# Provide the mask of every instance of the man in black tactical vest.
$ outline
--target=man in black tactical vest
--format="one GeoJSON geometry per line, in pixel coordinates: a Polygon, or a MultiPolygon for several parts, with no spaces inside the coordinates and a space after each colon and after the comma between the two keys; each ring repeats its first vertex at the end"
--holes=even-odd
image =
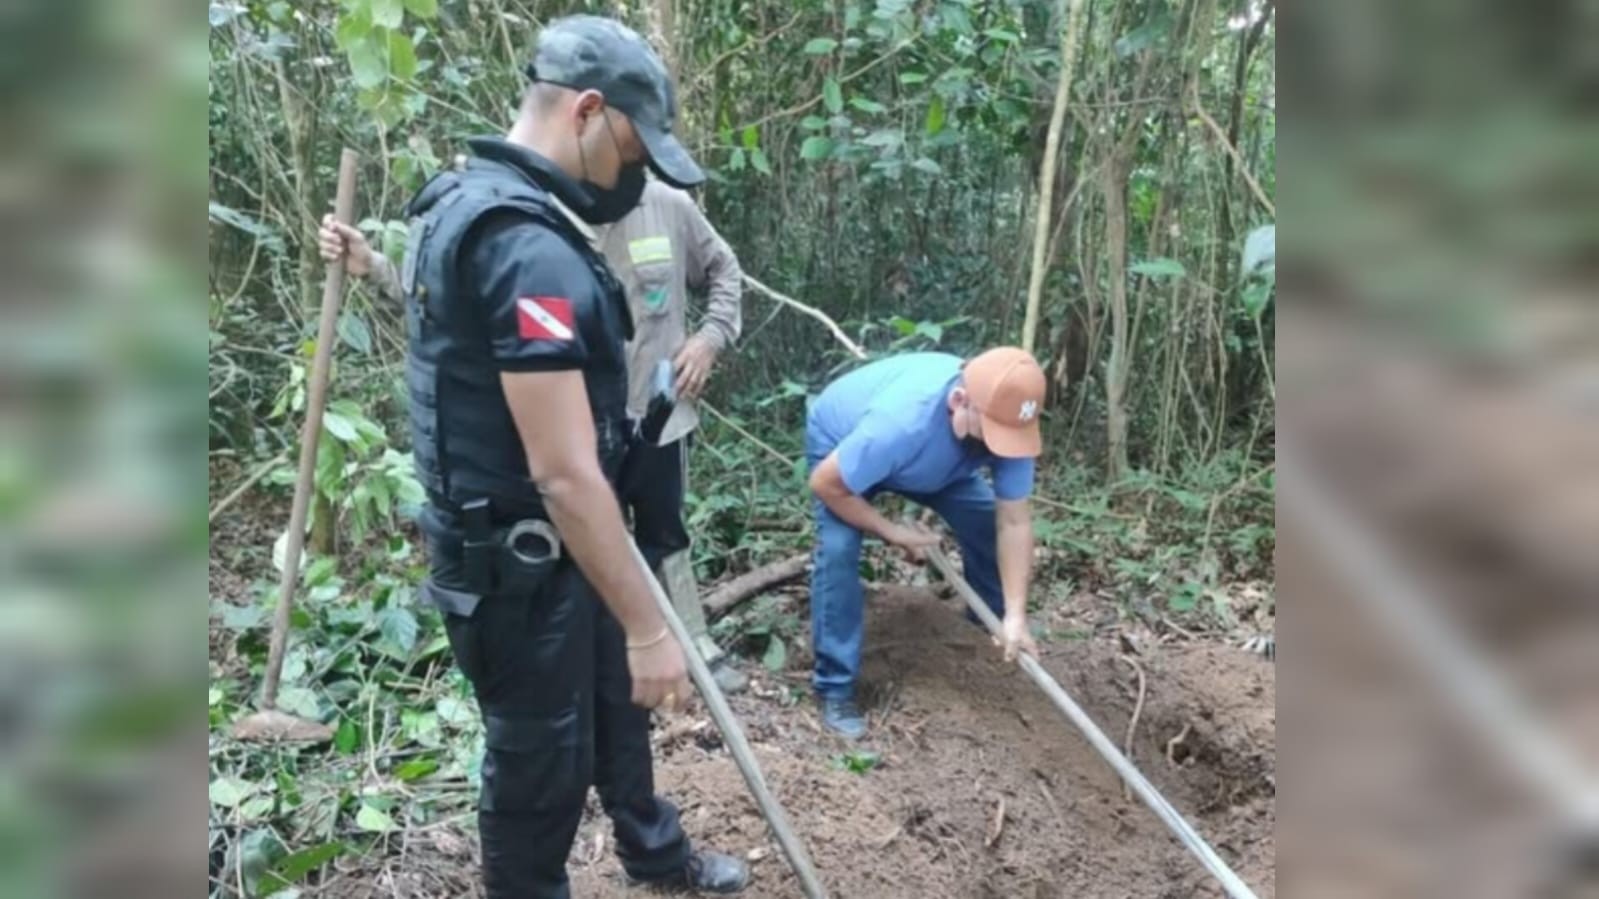
{"type": "Polygon", "coordinates": [[[472,140],[473,159],[425,184],[407,210],[412,223],[400,283],[408,304],[410,416],[417,470],[430,498],[421,523],[429,544],[431,572],[423,593],[442,610],[455,659],[474,687],[487,732],[479,816],[485,883],[489,897],[566,897],[566,862],[592,783],[612,821],[622,867],[633,881],[733,893],[748,883],[748,869],[736,858],[692,849],[673,805],[654,794],[647,710],[676,707],[691,695],[682,651],[660,616],[644,572],[635,561],[613,488],[634,427],[628,418],[624,344],[633,330],[623,289],[591,244],[591,225],[617,221],[639,200],[646,164],[673,186],[690,187],[705,177],[673,135],[674,91],[661,60],[636,33],[609,19],[577,16],[551,22],[539,36],[518,118],[506,138],[472,140]]]}

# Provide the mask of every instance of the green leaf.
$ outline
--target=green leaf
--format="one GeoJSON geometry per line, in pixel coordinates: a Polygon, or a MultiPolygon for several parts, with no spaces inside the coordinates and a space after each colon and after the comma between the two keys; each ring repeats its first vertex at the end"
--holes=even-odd
{"type": "Polygon", "coordinates": [[[395,776],[402,781],[411,782],[429,776],[438,770],[440,764],[434,759],[423,758],[410,760],[398,766],[395,770],[395,776]]]}
{"type": "Polygon", "coordinates": [[[925,130],[928,135],[936,135],[943,130],[946,120],[946,109],[942,97],[935,95],[929,106],[925,122],[925,130]]]}
{"type": "Polygon", "coordinates": [[[878,753],[864,750],[853,750],[833,757],[834,767],[857,774],[864,774],[877,766],[880,762],[881,758],[878,753]]]}
{"type": "Polygon", "coordinates": [[[438,718],[446,723],[456,726],[462,726],[470,724],[474,717],[471,704],[457,697],[444,697],[439,700],[436,707],[436,711],[438,718]]]}
{"type": "Polygon", "coordinates": [[[753,167],[758,171],[766,175],[772,175],[772,170],[769,161],[763,150],[758,148],[752,150],[750,154],[750,160],[753,167]]]}
{"type": "Polygon", "coordinates": [[[264,247],[278,251],[283,250],[283,244],[275,229],[258,221],[246,214],[212,201],[209,205],[209,219],[234,227],[259,239],[264,247]]]}
{"type": "Polygon", "coordinates": [[[402,654],[409,654],[415,646],[419,630],[418,622],[409,609],[391,605],[379,615],[379,629],[382,636],[400,649],[402,654]]]}
{"type": "Polygon", "coordinates": [[[984,35],[996,41],[1007,43],[1015,43],[1019,41],[1019,36],[1014,32],[1005,29],[997,28],[990,28],[983,32],[984,35]]]}
{"type": "Polygon", "coordinates": [[[863,145],[885,148],[893,148],[899,146],[903,141],[903,136],[897,129],[882,129],[872,133],[861,141],[863,145]]]}
{"type": "Polygon", "coordinates": [[[757,148],[759,139],[758,129],[753,125],[745,127],[742,132],[741,141],[744,148],[748,150],[753,150],[757,148]]]}
{"type": "Polygon", "coordinates": [[[1179,262],[1170,258],[1159,257],[1134,263],[1130,268],[1130,272],[1150,277],[1181,277],[1186,275],[1186,268],[1179,262]]]}
{"type": "Polygon", "coordinates": [[[338,333],[341,340],[353,349],[364,355],[369,355],[372,351],[372,332],[364,320],[359,316],[350,312],[346,312],[338,319],[338,333]]]}
{"type": "Polygon", "coordinates": [[[836,115],[842,111],[843,101],[841,87],[835,79],[828,77],[824,83],[823,94],[824,103],[829,112],[836,115]]]}
{"type": "Polygon", "coordinates": [[[887,111],[887,107],[882,104],[864,97],[854,96],[850,98],[849,105],[854,108],[870,114],[879,114],[887,111]]]}
{"type": "Polygon", "coordinates": [[[365,40],[370,34],[372,25],[369,7],[363,4],[340,17],[335,32],[335,44],[342,51],[347,52],[357,44],[365,40]]]}
{"type": "Polygon", "coordinates": [[[1262,226],[1251,231],[1246,239],[1243,251],[1241,269],[1245,277],[1252,276],[1266,267],[1275,265],[1275,224],[1262,226]]]}
{"type": "Polygon", "coordinates": [[[816,160],[824,159],[831,155],[835,143],[829,138],[821,136],[811,136],[804,141],[801,148],[801,159],[816,160]]]}
{"type": "Polygon", "coordinates": [[[928,77],[925,73],[913,71],[899,73],[899,80],[901,84],[912,85],[922,83],[927,81],[928,77]]]}
{"type": "Polygon", "coordinates": [[[802,49],[805,54],[818,56],[830,54],[838,47],[838,41],[832,38],[824,37],[812,38],[802,49]]]}
{"type": "Polygon", "coordinates": [[[418,63],[413,45],[409,37],[399,30],[391,32],[388,39],[389,57],[389,69],[394,78],[403,81],[411,81],[417,72],[418,63]]]}
{"type": "Polygon", "coordinates": [[[211,782],[208,789],[209,800],[211,804],[227,808],[236,808],[246,799],[257,791],[257,785],[224,776],[211,782]]]}
{"type": "Polygon", "coordinates": [[[281,859],[270,868],[262,885],[268,890],[280,890],[300,880],[310,873],[319,869],[345,852],[346,848],[342,842],[335,841],[295,852],[281,859]]]}
{"type": "Polygon", "coordinates": [[[438,13],[438,0],[404,0],[403,5],[406,11],[420,18],[429,19],[436,17],[438,13]]]}
{"type": "Polygon", "coordinates": [[[827,126],[827,120],[817,116],[806,116],[801,123],[802,127],[807,130],[819,130],[827,126]]]}
{"type": "Polygon", "coordinates": [[[334,747],[341,754],[347,755],[352,754],[358,749],[360,740],[358,728],[350,719],[344,718],[341,722],[334,736],[334,747]]]}
{"type": "Polygon", "coordinates": [[[734,148],[731,153],[729,158],[728,169],[735,172],[743,170],[746,166],[746,151],[742,148],[734,148]]]}
{"type": "Polygon", "coordinates": [[[320,718],[320,707],[315,693],[306,687],[294,686],[281,689],[277,702],[278,708],[287,713],[309,720],[316,720],[320,718]]]}
{"type": "Polygon", "coordinates": [[[392,505],[392,497],[389,484],[384,475],[379,475],[370,479],[372,497],[379,514],[385,517],[391,515],[392,505]]]}
{"type": "Polygon", "coordinates": [[[1270,301],[1272,293],[1272,285],[1262,279],[1253,282],[1241,292],[1241,304],[1248,315],[1254,319],[1258,319],[1265,310],[1270,301]]]}
{"type": "Polygon", "coordinates": [[[364,831],[378,833],[386,833],[395,829],[395,824],[389,814],[368,804],[363,804],[357,814],[356,823],[359,828],[364,831]]]}
{"type": "Polygon", "coordinates": [[[787,657],[786,646],[783,640],[774,634],[770,637],[762,660],[765,667],[773,673],[781,672],[786,665],[787,657]]]}
{"type": "Polygon", "coordinates": [[[1169,609],[1174,612],[1186,612],[1191,611],[1196,607],[1202,591],[1199,585],[1194,583],[1185,583],[1173,594],[1168,599],[1169,609]]]}
{"type": "Polygon", "coordinates": [[[354,442],[358,436],[355,424],[344,416],[331,410],[326,410],[323,417],[323,427],[325,431],[340,441],[346,443],[354,442]]]}
{"type": "Polygon", "coordinates": [[[404,5],[402,0],[369,0],[373,24],[386,28],[395,29],[402,25],[404,14],[404,5]]]}
{"type": "Polygon", "coordinates": [[[912,163],[912,167],[932,175],[942,175],[942,168],[934,161],[926,157],[920,157],[912,163]]]}
{"type": "Polygon", "coordinates": [[[387,76],[387,64],[380,53],[375,39],[370,35],[353,44],[347,51],[355,83],[359,88],[370,89],[375,88],[383,83],[387,76]]]}
{"type": "Polygon", "coordinates": [[[239,813],[242,820],[249,822],[261,821],[272,812],[275,802],[271,795],[254,796],[243,802],[239,807],[239,813]]]}

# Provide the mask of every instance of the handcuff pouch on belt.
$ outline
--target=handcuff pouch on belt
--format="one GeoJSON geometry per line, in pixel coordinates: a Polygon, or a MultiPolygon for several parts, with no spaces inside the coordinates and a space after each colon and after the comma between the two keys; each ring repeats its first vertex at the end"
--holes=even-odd
{"type": "Polygon", "coordinates": [[[535,518],[523,519],[505,527],[493,527],[489,499],[480,499],[463,504],[461,509],[464,528],[463,565],[469,590],[482,595],[525,595],[536,591],[548,578],[560,561],[562,545],[558,533],[550,522],[535,518]]]}

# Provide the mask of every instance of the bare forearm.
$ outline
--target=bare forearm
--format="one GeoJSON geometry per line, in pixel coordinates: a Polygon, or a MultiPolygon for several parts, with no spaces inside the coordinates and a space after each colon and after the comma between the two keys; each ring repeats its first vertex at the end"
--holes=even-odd
{"type": "Polygon", "coordinates": [[[824,493],[816,494],[833,514],[862,532],[883,538],[892,526],[891,522],[862,497],[849,493],[824,493]]]}
{"type": "Polygon", "coordinates": [[[550,517],[560,534],[565,548],[631,638],[645,640],[659,632],[664,623],[652,596],[646,577],[628,547],[630,541],[613,491],[597,469],[593,474],[553,479],[540,485],[550,517]]]}
{"type": "Polygon", "coordinates": [[[1025,512],[1001,514],[997,522],[998,564],[1006,615],[1025,615],[1034,551],[1034,539],[1029,515],[1025,512]]]}

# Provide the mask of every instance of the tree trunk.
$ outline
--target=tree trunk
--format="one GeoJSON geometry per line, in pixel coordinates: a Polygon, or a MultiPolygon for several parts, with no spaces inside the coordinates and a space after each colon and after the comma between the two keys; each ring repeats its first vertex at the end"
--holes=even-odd
{"type": "MultiPolygon", "coordinates": [[[[645,13],[651,41],[666,67],[674,85],[678,85],[679,73],[679,63],[674,40],[675,30],[675,12],[673,0],[653,0],[645,6],[645,13]]],[[[681,85],[678,89],[681,104],[681,85]]]]}
{"type": "Polygon", "coordinates": [[[1127,272],[1126,186],[1129,169],[1129,157],[1119,143],[1118,148],[1103,170],[1102,178],[1111,315],[1111,346],[1106,369],[1107,436],[1107,461],[1110,479],[1116,481],[1124,477],[1128,470],[1126,392],[1129,370],[1127,272]]]}
{"type": "Polygon", "coordinates": [[[1056,167],[1061,134],[1072,84],[1072,73],[1078,50],[1085,0],[1069,0],[1070,6],[1062,42],[1062,60],[1039,180],[1039,194],[1032,252],[1032,258],[1022,339],[1022,347],[1030,352],[1034,348],[1043,285],[1048,266],[1046,259],[1056,167]]]}

